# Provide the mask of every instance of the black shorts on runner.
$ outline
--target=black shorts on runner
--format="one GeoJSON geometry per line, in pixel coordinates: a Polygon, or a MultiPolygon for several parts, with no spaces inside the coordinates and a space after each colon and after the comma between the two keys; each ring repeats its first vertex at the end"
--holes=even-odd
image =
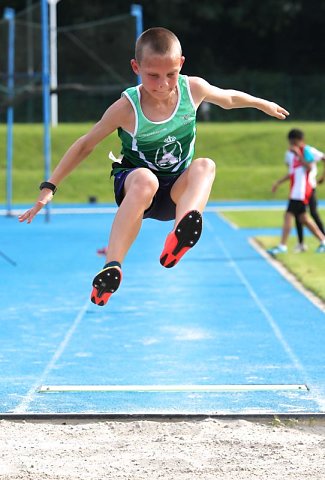
{"type": "MultiPolygon", "coordinates": [[[[150,218],[163,221],[167,221],[175,219],[176,211],[176,206],[171,198],[170,193],[172,187],[181,174],[177,175],[160,177],[156,176],[159,182],[159,187],[150,206],[144,213],[143,218],[150,218]]],[[[138,167],[115,173],[114,180],[114,187],[115,199],[118,206],[121,204],[124,197],[124,184],[127,177],[130,172],[135,170],[138,167]]]]}
{"type": "Polygon", "coordinates": [[[305,203],[301,200],[296,200],[290,199],[288,204],[287,211],[288,212],[292,213],[293,215],[298,216],[307,212],[305,203]]]}

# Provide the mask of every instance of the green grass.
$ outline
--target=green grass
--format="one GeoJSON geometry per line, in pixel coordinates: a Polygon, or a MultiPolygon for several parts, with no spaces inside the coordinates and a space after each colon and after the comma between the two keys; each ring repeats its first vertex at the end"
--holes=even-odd
{"type": "MultiPolygon", "coordinates": [[[[295,238],[290,238],[288,244],[288,253],[277,257],[278,259],[304,286],[315,294],[325,302],[325,286],[324,282],[325,256],[324,254],[316,254],[315,250],[319,243],[315,238],[311,238],[306,241],[309,248],[308,251],[301,254],[296,254],[292,252],[294,245],[297,243],[295,238]]],[[[265,249],[270,248],[278,243],[278,238],[276,237],[259,236],[256,239],[265,249]]]]}
{"type": "MultiPolygon", "coordinates": [[[[72,202],[87,202],[89,196],[96,195],[101,202],[113,202],[113,183],[109,178],[111,162],[108,158],[108,152],[112,149],[118,153],[118,139],[116,135],[112,135],[109,140],[104,140],[92,153],[60,186],[59,191],[55,198],[57,203],[72,202]]],[[[43,149],[43,127],[39,125],[14,125],[13,198],[14,203],[33,202],[38,194],[38,185],[44,178],[43,149]]],[[[52,130],[52,171],[68,147],[78,138],[89,130],[90,124],[64,124],[52,130]]],[[[5,166],[5,142],[0,142],[0,165],[1,183],[4,184],[5,166]]],[[[0,124],[0,132],[2,138],[5,134],[5,127],[0,124]]],[[[0,194],[0,202],[3,203],[5,196],[2,188],[0,194]]]]}
{"type": "MultiPolygon", "coordinates": [[[[293,249],[297,242],[295,229],[293,228],[288,244],[288,253],[282,255],[278,255],[277,258],[304,286],[315,294],[325,302],[325,284],[324,280],[325,262],[325,254],[316,254],[315,250],[319,244],[318,240],[313,237],[305,236],[305,243],[309,246],[308,251],[301,254],[297,254],[293,253],[293,249]]],[[[283,212],[279,211],[249,211],[241,212],[229,211],[222,214],[233,223],[242,228],[277,227],[282,227],[283,212]]],[[[255,237],[259,244],[265,249],[271,248],[279,243],[279,237],[261,236],[255,237]]],[[[320,213],[325,219],[325,211],[320,209],[320,213]]]]}
{"type": "MultiPolygon", "coordinates": [[[[210,196],[210,200],[249,199],[283,199],[287,197],[288,185],[283,185],[275,196],[271,193],[272,182],[286,172],[283,160],[286,147],[286,135],[290,128],[297,127],[306,130],[308,142],[325,151],[324,131],[325,123],[295,123],[284,121],[269,120],[264,122],[236,123],[202,123],[198,125],[196,156],[207,156],[215,160],[217,167],[217,176],[210,196]]],[[[99,202],[113,202],[113,181],[109,178],[111,162],[108,158],[108,153],[111,149],[117,156],[120,151],[119,139],[115,133],[100,143],[92,153],[61,185],[54,202],[87,202],[89,196],[95,195],[99,202]]],[[[17,124],[14,128],[14,174],[13,203],[33,202],[38,192],[38,185],[44,178],[43,155],[43,125],[17,124]]],[[[92,124],[62,124],[52,130],[52,170],[69,146],[79,137],[89,130],[92,124]]],[[[0,128],[0,204],[5,202],[5,186],[6,152],[6,126],[2,124],[0,128]]],[[[324,199],[325,189],[319,188],[319,197],[324,199]]]]}
{"type": "Polygon", "coordinates": [[[230,211],[222,212],[223,216],[236,225],[241,228],[281,228],[283,220],[284,210],[276,210],[258,211],[252,210],[250,211],[230,211]]]}

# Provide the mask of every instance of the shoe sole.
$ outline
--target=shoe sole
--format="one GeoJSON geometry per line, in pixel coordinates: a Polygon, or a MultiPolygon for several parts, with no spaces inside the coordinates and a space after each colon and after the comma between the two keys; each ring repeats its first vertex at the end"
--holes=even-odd
{"type": "Polygon", "coordinates": [[[164,248],[160,258],[161,265],[168,269],[175,266],[185,253],[197,243],[201,235],[202,229],[202,217],[199,211],[194,210],[187,213],[181,220],[176,227],[174,231],[167,236],[164,248]]]}
{"type": "Polygon", "coordinates": [[[92,283],[93,287],[91,294],[91,301],[95,304],[99,306],[104,306],[108,301],[112,294],[118,289],[122,279],[122,270],[118,267],[107,267],[98,273],[94,278],[92,283]]]}

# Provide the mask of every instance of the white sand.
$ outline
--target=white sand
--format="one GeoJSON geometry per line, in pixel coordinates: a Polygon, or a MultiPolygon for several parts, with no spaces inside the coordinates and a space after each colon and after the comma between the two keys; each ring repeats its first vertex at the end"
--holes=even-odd
{"type": "Polygon", "coordinates": [[[325,422],[281,422],[255,423],[243,420],[207,419],[190,421],[144,420],[108,421],[94,422],[70,421],[66,423],[22,422],[0,421],[0,480],[62,480],[102,480],[106,479],[149,480],[189,480],[200,479],[244,480],[248,479],[269,480],[305,479],[325,480],[325,422]]]}

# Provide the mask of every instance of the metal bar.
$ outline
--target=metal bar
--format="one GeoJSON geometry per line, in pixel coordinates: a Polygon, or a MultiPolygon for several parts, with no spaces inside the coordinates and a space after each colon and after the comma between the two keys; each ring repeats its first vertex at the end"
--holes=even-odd
{"type": "Polygon", "coordinates": [[[209,392],[254,391],[274,391],[297,390],[309,391],[308,385],[298,384],[241,384],[237,385],[233,384],[231,385],[43,385],[39,387],[38,392],[41,393],[64,392],[209,392]]]}
{"type": "Polygon", "coordinates": [[[58,124],[58,95],[56,91],[58,86],[57,61],[57,3],[61,0],[48,0],[50,15],[50,77],[51,97],[51,123],[52,127],[56,127],[58,124]]]}

